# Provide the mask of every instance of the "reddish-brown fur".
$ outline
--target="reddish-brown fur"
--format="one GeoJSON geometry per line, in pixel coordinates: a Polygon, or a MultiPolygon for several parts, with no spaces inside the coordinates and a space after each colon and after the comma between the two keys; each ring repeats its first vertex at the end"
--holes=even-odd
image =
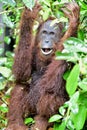
{"type": "MultiPolygon", "coordinates": [[[[38,129],[39,130],[46,130],[49,125],[48,122],[48,118],[57,112],[59,107],[67,100],[67,95],[65,91],[65,82],[63,79],[63,75],[67,68],[67,64],[66,61],[57,61],[53,58],[54,56],[47,58],[41,56],[39,50],[39,44],[35,42],[37,41],[38,33],[37,33],[35,41],[33,41],[32,30],[35,18],[36,18],[40,7],[39,5],[36,5],[32,11],[26,8],[25,9],[22,15],[20,31],[20,39],[18,47],[16,52],[15,57],[13,68],[13,72],[15,76],[16,80],[16,85],[12,91],[11,96],[9,108],[8,117],[8,126],[6,130],[28,130],[28,128],[24,125],[23,121],[24,117],[28,116],[32,116],[31,115],[35,117],[35,123],[31,128],[31,130],[36,130],[37,127],[38,129]],[[31,82],[30,81],[30,77],[31,79],[32,77],[31,82]]],[[[77,30],[78,24],[79,8],[76,3],[74,8],[71,9],[75,15],[75,12],[77,16],[75,19],[71,20],[69,15],[67,15],[70,21],[68,30],[66,32],[62,38],[60,39],[60,43],[56,47],[56,51],[57,49],[61,51],[62,51],[63,47],[63,43],[66,39],[75,34],[76,30],[77,30]],[[75,11],[73,10],[77,10],[77,12],[75,11]]]]}

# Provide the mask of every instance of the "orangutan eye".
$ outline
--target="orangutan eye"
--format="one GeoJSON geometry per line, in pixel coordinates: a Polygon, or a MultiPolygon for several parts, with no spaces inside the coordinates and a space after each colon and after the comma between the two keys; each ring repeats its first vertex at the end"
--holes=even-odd
{"type": "Polygon", "coordinates": [[[43,34],[47,34],[47,31],[44,30],[42,33],[43,34]]]}
{"type": "Polygon", "coordinates": [[[50,32],[50,35],[55,35],[55,33],[54,32],[50,32]]]}

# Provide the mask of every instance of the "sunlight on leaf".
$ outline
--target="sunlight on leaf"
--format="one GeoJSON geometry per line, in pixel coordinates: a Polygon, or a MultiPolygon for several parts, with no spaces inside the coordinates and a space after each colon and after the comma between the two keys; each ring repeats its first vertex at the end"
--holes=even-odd
{"type": "Polygon", "coordinates": [[[0,66],[0,73],[6,78],[8,78],[11,74],[11,70],[6,67],[4,67],[0,66]]]}
{"type": "Polygon", "coordinates": [[[49,122],[54,122],[59,120],[63,117],[61,115],[57,114],[53,116],[49,119],[49,122]]]}

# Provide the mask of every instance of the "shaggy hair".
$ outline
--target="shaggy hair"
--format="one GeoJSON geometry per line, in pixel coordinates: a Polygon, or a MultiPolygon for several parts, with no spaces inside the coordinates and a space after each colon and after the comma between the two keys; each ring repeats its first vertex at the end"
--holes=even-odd
{"type": "MultiPolygon", "coordinates": [[[[28,10],[30,9],[25,8],[22,15],[20,29],[20,38],[18,47],[16,51],[15,56],[13,68],[13,72],[15,76],[16,80],[15,86],[12,91],[11,96],[9,108],[8,117],[8,126],[6,130],[28,130],[27,126],[24,125],[23,121],[24,117],[31,116],[35,117],[35,123],[31,128],[31,130],[36,130],[37,127],[40,130],[46,130],[49,126],[48,122],[47,121],[49,117],[56,113],[57,113],[58,109],[68,98],[68,97],[65,90],[65,82],[63,79],[63,75],[65,71],[66,71],[68,66],[66,62],[67,61],[60,60],[58,61],[54,59],[54,55],[51,56],[53,57],[46,58],[41,56],[40,54],[40,50],[39,43],[37,43],[40,34],[39,33],[39,32],[41,28],[41,24],[39,27],[36,36],[36,38],[33,38],[32,31],[34,23],[35,20],[40,9],[40,5],[36,5],[33,9],[33,11],[28,10]]],[[[74,30],[72,25],[71,24],[66,32],[60,40],[58,44],[58,45],[55,46],[55,50],[63,51],[63,43],[66,39],[75,34],[76,31],[78,26],[78,19],[75,26],[74,24],[74,30]]],[[[77,10],[78,6],[74,8],[77,10]]]]}

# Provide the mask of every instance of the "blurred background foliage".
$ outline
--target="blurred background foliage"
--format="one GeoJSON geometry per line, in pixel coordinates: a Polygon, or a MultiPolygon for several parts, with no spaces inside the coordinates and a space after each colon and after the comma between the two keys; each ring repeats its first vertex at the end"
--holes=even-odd
{"type": "MultiPolygon", "coordinates": [[[[54,122],[54,130],[87,130],[86,119],[87,121],[87,0],[76,0],[76,1],[80,7],[80,22],[76,38],[74,37],[69,38],[64,44],[64,48],[63,52],[56,52],[56,59],[59,60],[59,59],[66,60],[73,63],[74,65],[72,69],[73,70],[69,70],[64,74],[64,78],[66,81],[66,89],[68,94],[70,98],[70,100],[66,102],[63,106],[61,106],[57,114],[53,116],[49,119],[49,122],[54,122]]],[[[12,74],[12,68],[14,53],[13,49],[17,46],[19,38],[19,23],[22,11],[23,11],[25,5],[26,6],[27,6],[31,11],[35,3],[35,1],[33,0],[0,0],[0,130],[4,130],[7,124],[7,120],[6,116],[8,111],[8,107],[10,95],[11,90],[14,85],[14,81],[15,81],[14,77],[12,74]]],[[[74,0],[39,0],[40,4],[42,5],[42,9],[39,13],[41,17],[37,19],[39,20],[35,22],[34,31],[36,30],[38,25],[38,21],[42,20],[46,20],[49,16],[53,16],[57,18],[57,22],[63,22],[65,25],[64,31],[67,29],[68,25],[68,21],[65,17],[63,13],[60,9],[66,2],[71,2],[74,0]]],[[[25,124],[33,123],[34,122],[32,118],[29,118],[25,119],[25,124]]]]}

